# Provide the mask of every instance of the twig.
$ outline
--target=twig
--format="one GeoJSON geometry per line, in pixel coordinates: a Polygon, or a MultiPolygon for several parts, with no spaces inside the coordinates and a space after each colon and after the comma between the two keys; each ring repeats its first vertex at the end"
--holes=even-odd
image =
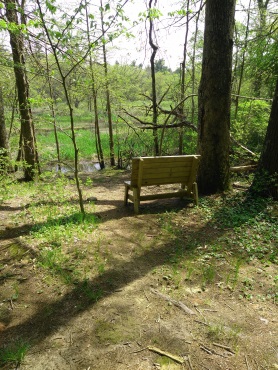
{"type": "Polygon", "coordinates": [[[188,354],[187,361],[188,359],[188,363],[190,370],[194,370],[193,369],[190,356],[188,354]]]}
{"type": "Polygon", "coordinates": [[[206,326],[209,326],[209,324],[208,324],[205,322],[204,322],[197,320],[193,320],[196,322],[206,326]]]}
{"type": "Polygon", "coordinates": [[[200,348],[209,354],[213,354],[209,349],[203,346],[200,346],[200,348]]]}
{"type": "Polygon", "coordinates": [[[195,312],[193,311],[181,302],[179,301],[177,301],[168,296],[161,293],[153,289],[151,289],[151,292],[157,295],[162,298],[171,303],[177,307],[181,309],[187,314],[191,315],[195,315],[195,312]]]}
{"type": "Polygon", "coordinates": [[[206,323],[206,318],[199,309],[195,306],[196,311],[202,316],[206,323]]]}
{"type": "Polygon", "coordinates": [[[224,304],[233,311],[234,311],[234,309],[226,303],[224,304]]]}
{"type": "Polygon", "coordinates": [[[70,333],[70,345],[74,344],[73,343],[72,337],[72,333],[70,333]]]}
{"type": "Polygon", "coordinates": [[[217,352],[213,349],[209,348],[204,345],[200,345],[201,350],[202,349],[206,352],[210,354],[214,354],[218,356],[224,357],[228,357],[227,356],[217,352]]]}
{"type": "Polygon", "coordinates": [[[132,353],[138,353],[143,351],[147,349],[148,349],[148,347],[144,347],[144,348],[131,352],[132,353]]]}
{"type": "Polygon", "coordinates": [[[230,347],[216,343],[213,343],[213,345],[224,349],[228,351],[233,354],[235,354],[235,353],[230,347]]]}
{"type": "Polygon", "coordinates": [[[245,361],[247,369],[250,370],[250,368],[247,357],[245,354],[245,361]]]}
{"type": "Polygon", "coordinates": [[[14,306],[12,298],[9,300],[12,311],[14,308],[14,306]]]}
{"type": "Polygon", "coordinates": [[[163,356],[165,356],[173,360],[178,363],[182,364],[184,363],[184,359],[182,357],[174,355],[168,352],[163,351],[158,348],[150,346],[149,345],[148,349],[153,352],[157,353],[163,356]]]}
{"type": "Polygon", "coordinates": [[[149,299],[144,289],[144,294],[148,302],[149,302],[149,299]]]}

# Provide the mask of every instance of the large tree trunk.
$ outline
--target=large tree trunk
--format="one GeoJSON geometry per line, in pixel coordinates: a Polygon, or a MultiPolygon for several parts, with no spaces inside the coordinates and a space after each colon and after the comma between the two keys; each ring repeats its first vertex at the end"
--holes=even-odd
{"type": "Polygon", "coordinates": [[[277,79],[275,92],[266,135],[263,148],[259,162],[259,165],[255,175],[253,183],[251,187],[251,191],[261,195],[267,196],[271,196],[278,201],[278,79],[277,79]]]}
{"type": "MultiPolygon", "coordinates": [[[[14,65],[14,70],[18,94],[18,99],[21,122],[21,129],[24,159],[27,165],[24,170],[24,176],[26,181],[33,180],[35,175],[39,170],[38,153],[37,155],[34,129],[33,125],[31,108],[29,102],[29,86],[25,67],[23,35],[19,28],[15,31],[9,31],[14,65]]],[[[15,0],[5,0],[6,14],[8,22],[19,26],[17,14],[17,6],[15,0]]]]}
{"type": "Polygon", "coordinates": [[[205,27],[202,73],[199,91],[199,107],[198,146],[201,157],[198,180],[198,185],[201,193],[206,194],[211,194],[221,191],[227,190],[229,186],[229,157],[230,123],[231,85],[232,63],[233,29],[234,22],[235,0],[207,0],[206,6],[205,27]]]}

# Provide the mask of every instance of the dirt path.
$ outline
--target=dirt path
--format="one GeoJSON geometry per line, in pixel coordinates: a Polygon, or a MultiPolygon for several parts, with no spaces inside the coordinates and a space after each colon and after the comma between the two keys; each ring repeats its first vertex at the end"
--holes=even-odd
{"type": "MultiPolygon", "coordinates": [[[[162,200],[145,204],[139,216],[134,216],[132,207],[123,208],[123,178],[107,177],[96,178],[92,189],[87,189],[84,196],[97,198],[94,212],[100,220],[98,227],[88,234],[88,241],[80,243],[77,238],[74,252],[81,269],[86,266],[86,277],[69,284],[61,283],[62,272],[58,270],[51,276],[37,264],[38,252],[34,247],[27,245],[23,237],[29,233],[33,220],[14,223],[15,215],[27,208],[24,199],[15,199],[6,202],[0,206],[1,289],[0,298],[0,342],[3,347],[12,340],[31,345],[19,369],[55,370],[60,369],[86,370],[193,369],[278,369],[277,340],[277,306],[275,300],[266,298],[276,272],[274,265],[262,266],[257,260],[240,268],[237,275],[238,285],[232,288],[224,279],[227,262],[223,257],[219,261],[223,274],[218,270],[213,283],[204,285],[196,265],[189,258],[178,264],[172,261],[177,257],[177,245],[186,250],[187,241],[195,237],[217,241],[218,232],[192,212],[192,207],[175,200],[162,200]],[[161,220],[175,209],[174,222],[182,224],[183,245],[175,235],[161,226],[161,220]],[[173,361],[150,350],[149,345],[179,357],[183,364],[173,361]],[[250,283],[253,296],[261,295],[262,299],[250,300],[244,294],[242,289],[250,283]],[[175,301],[186,305],[194,314],[187,314],[175,301]]],[[[15,368],[6,365],[5,369],[15,368]]]]}

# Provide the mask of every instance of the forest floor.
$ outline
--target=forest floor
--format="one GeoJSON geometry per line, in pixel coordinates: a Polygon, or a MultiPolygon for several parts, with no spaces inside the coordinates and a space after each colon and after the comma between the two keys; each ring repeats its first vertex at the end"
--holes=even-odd
{"type": "Polygon", "coordinates": [[[278,206],[270,201],[247,202],[244,187],[234,191],[225,198],[218,196],[201,198],[199,207],[178,199],[143,202],[139,215],[134,216],[132,204],[124,208],[123,201],[124,190],[123,181],[129,177],[129,172],[107,171],[91,175],[93,183],[84,178],[83,193],[88,217],[83,224],[78,217],[78,202],[74,185],[58,179],[35,185],[23,184],[9,185],[6,195],[0,205],[0,369],[64,370],[187,369],[241,369],[251,370],[266,369],[278,369],[278,321],[277,222],[278,206]],[[94,203],[92,197],[98,198],[94,203]]]}

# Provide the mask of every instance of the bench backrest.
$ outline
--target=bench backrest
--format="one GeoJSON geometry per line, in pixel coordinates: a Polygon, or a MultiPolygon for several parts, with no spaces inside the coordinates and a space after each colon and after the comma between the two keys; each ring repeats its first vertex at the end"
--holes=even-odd
{"type": "Polygon", "coordinates": [[[179,183],[190,187],[196,181],[196,177],[200,155],[182,155],[180,156],[140,157],[136,157],[132,159],[131,186],[137,186],[137,187],[153,185],[174,184],[179,183]]]}

